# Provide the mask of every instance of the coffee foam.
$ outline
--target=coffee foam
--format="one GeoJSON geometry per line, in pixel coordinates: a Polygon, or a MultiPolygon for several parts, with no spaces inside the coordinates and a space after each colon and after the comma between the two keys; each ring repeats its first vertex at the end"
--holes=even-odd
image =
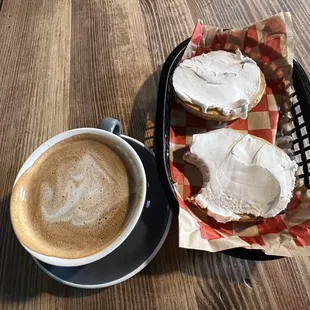
{"type": "Polygon", "coordinates": [[[65,258],[77,258],[87,256],[100,251],[118,237],[124,227],[130,212],[135,190],[132,185],[128,171],[119,155],[108,147],[98,138],[92,135],[78,135],[54,145],[47,151],[23,174],[14,187],[11,202],[11,213],[13,225],[18,237],[22,243],[33,251],[46,255],[65,258]]]}

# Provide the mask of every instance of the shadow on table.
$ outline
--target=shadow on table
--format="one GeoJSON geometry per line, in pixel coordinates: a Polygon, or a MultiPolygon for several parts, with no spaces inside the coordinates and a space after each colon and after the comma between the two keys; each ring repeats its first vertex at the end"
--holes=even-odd
{"type": "Polygon", "coordinates": [[[62,297],[81,296],[95,295],[98,290],[85,290],[72,288],[59,283],[47,276],[35,263],[30,256],[19,243],[15,235],[11,225],[9,213],[9,205],[10,197],[6,196],[0,203],[1,216],[0,221],[0,299],[2,303],[8,302],[6,303],[22,302],[39,295],[45,292],[62,297]]]}
{"type": "Polygon", "coordinates": [[[253,273],[260,262],[239,259],[220,253],[212,253],[196,250],[183,249],[178,247],[178,226],[177,217],[174,216],[169,234],[165,243],[162,249],[146,269],[141,274],[147,276],[153,276],[178,272],[185,274],[194,278],[202,278],[208,280],[220,281],[229,283],[233,282],[238,283],[249,283],[253,273]]]}
{"type": "MultiPolygon", "coordinates": [[[[210,253],[202,251],[181,249],[178,246],[178,227],[177,218],[174,217],[169,235],[162,249],[146,269],[140,273],[145,276],[167,274],[175,272],[185,273],[194,277],[201,277],[222,280],[240,282],[248,281],[252,272],[256,267],[257,262],[253,261],[245,261],[240,259],[236,259],[220,253],[210,253]]],[[[149,129],[148,122],[154,124],[156,112],[157,91],[160,74],[160,70],[157,70],[143,83],[135,99],[131,114],[128,135],[133,137],[142,142],[148,145],[147,140],[145,138],[146,134],[149,129]]],[[[179,156],[183,156],[184,150],[181,150],[179,156]]]]}
{"type": "Polygon", "coordinates": [[[131,113],[129,126],[128,131],[128,135],[142,142],[152,149],[153,142],[153,132],[155,120],[157,100],[157,91],[160,73],[159,67],[154,73],[147,78],[141,87],[137,95],[136,95],[131,113]]]}

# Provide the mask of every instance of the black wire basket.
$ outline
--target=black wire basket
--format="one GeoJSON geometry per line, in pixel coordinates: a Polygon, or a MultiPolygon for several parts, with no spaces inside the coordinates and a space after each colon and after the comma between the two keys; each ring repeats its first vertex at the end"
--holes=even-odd
{"type": "MultiPolygon", "coordinates": [[[[157,103],[157,107],[155,129],[155,151],[159,177],[165,192],[168,201],[175,214],[178,214],[179,207],[174,189],[169,166],[169,155],[170,120],[172,88],[172,76],[175,69],[181,59],[185,49],[191,39],[187,39],[176,47],[168,57],[162,69],[159,85],[157,103]]],[[[310,82],[305,72],[299,63],[294,60],[293,65],[293,84],[295,91],[292,95],[294,97],[294,103],[291,110],[293,119],[294,128],[292,131],[293,142],[292,143],[292,150],[295,154],[297,163],[301,168],[297,171],[303,171],[298,175],[304,182],[305,187],[309,190],[310,186],[309,177],[310,179],[310,146],[308,133],[310,132],[310,82]]],[[[235,248],[237,249],[225,250],[223,253],[240,258],[254,260],[269,260],[281,258],[278,256],[272,256],[264,254],[262,250],[254,250],[242,248],[235,248]]]]}

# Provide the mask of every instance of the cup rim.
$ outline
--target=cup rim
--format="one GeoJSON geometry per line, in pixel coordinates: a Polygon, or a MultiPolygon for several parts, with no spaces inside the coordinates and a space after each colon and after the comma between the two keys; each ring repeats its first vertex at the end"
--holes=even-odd
{"type": "Polygon", "coordinates": [[[108,136],[118,144],[127,152],[130,154],[130,158],[134,160],[137,170],[137,174],[141,179],[141,194],[140,194],[135,208],[127,225],[120,235],[110,244],[102,250],[94,254],[79,258],[73,258],[73,259],[48,256],[31,250],[20,241],[14,227],[14,222],[11,217],[11,221],[15,235],[23,247],[33,256],[41,261],[52,265],[66,267],[72,267],[84,265],[97,261],[113,251],[125,241],[136,225],[142,213],[146,196],[146,174],[141,160],[132,146],[120,137],[108,131],[102,129],[85,127],[83,128],[78,128],[65,131],[58,134],[52,137],[43,143],[30,154],[20,169],[14,182],[13,187],[26,170],[33,165],[36,160],[46,151],[51,147],[57,143],[79,134],[92,134],[102,136],[108,136]]]}

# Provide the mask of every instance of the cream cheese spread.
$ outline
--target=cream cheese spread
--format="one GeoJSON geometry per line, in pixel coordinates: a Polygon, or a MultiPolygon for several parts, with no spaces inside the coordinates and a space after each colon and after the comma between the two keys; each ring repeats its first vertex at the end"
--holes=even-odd
{"type": "Polygon", "coordinates": [[[251,109],[260,90],[261,80],[261,72],[255,61],[248,57],[242,55],[238,48],[235,53],[223,51],[215,51],[204,54],[185,60],[179,64],[174,73],[173,78],[173,86],[178,97],[183,101],[199,106],[204,113],[210,108],[219,110],[224,115],[230,115],[246,119],[249,111],[251,109]]]}
{"type": "MultiPolygon", "coordinates": [[[[190,152],[186,153],[185,159],[199,167],[201,171],[208,170],[208,179],[204,179],[204,183],[200,192],[195,198],[195,202],[202,208],[206,208],[209,215],[213,217],[219,222],[226,222],[240,219],[240,214],[251,214],[257,217],[269,218],[274,216],[285,209],[291,198],[295,183],[295,173],[297,169],[296,163],[290,159],[286,153],[273,145],[248,135],[244,135],[237,131],[228,128],[224,128],[206,133],[194,135],[190,148],[190,152]]],[[[206,171],[202,174],[206,177],[206,171]]]]}

